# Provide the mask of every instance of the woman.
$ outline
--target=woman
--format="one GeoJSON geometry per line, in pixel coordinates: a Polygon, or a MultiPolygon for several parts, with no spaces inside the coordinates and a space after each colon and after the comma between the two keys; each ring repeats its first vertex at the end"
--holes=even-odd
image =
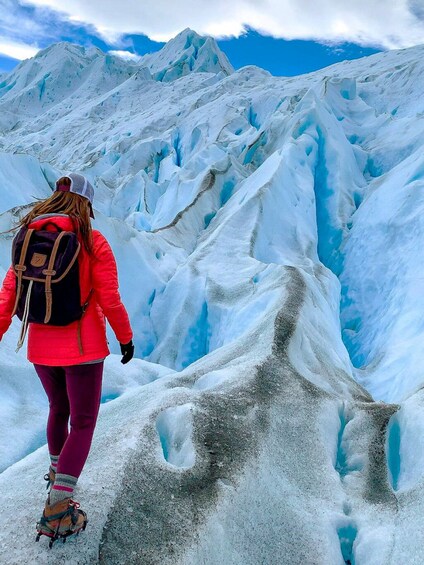
{"type": "MultiPolygon", "coordinates": [[[[79,270],[80,302],[85,307],[81,318],[67,325],[48,325],[41,323],[29,323],[28,346],[28,358],[33,364],[48,397],[50,407],[47,428],[47,438],[50,457],[49,473],[45,477],[51,487],[42,517],[37,525],[38,535],[46,535],[51,538],[50,545],[58,538],[77,533],[86,526],[86,515],[72,499],[72,494],[88,455],[99,409],[104,358],[109,354],[106,336],[105,316],[107,318],[120,344],[123,357],[121,361],[126,364],[133,356],[132,332],[128,316],[119,294],[116,264],[111,248],[102,234],[91,227],[90,216],[94,218],[92,207],[94,192],[91,184],[81,175],[72,173],[56,181],[56,190],[51,197],[37,203],[21,221],[20,225],[34,230],[75,232],[81,249],[77,257],[79,270]],[[70,432],[67,426],[70,419],[70,432]]],[[[17,303],[16,292],[18,273],[15,263],[7,272],[0,294],[0,340],[9,327],[17,303]]]]}

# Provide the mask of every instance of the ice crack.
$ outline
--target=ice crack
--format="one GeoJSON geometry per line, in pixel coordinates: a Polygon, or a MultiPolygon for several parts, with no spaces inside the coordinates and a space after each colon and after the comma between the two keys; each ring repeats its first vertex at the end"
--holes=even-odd
{"type": "MultiPolygon", "coordinates": [[[[355,565],[354,545],[358,531],[357,525],[350,515],[351,513],[351,505],[346,499],[343,505],[343,517],[339,522],[337,529],[337,533],[339,540],[342,557],[346,565],[355,565]]],[[[335,470],[338,472],[342,485],[346,476],[355,469],[350,468],[348,463],[347,444],[345,440],[345,435],[346,427],[352,419],[352,415],[348,411],[346,403],[343,403],[339,410],[339,415],[340,425],[337,440],[337,449],[335,465],[335,470]]]]}
{"type": "Polygon", "coordinates": [[[390,419],[387,430],[386,453],[389,481],[394,491],[398,490],[399,481],[401,470],[401,461],[400,450],[401,436],[400,425],[397,413],[395,413],[390,419]]]}

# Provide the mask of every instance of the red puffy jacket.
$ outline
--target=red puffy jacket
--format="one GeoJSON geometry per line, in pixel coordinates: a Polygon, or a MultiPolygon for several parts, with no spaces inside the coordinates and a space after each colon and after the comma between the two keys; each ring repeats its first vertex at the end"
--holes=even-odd
{"type": "MultiPolygon", "coordinates": [[[[107,345],[105,315],[108,320],[119,343],[127,344],[133,336],[127,312],[121,301],[118,289],[118,280],[116,264],[112,251],[106,239],[100,232],[93,230],[93,255],[89,256],[83,245],[78,257],[80,283],[81,305],[86,301],[93,288],[88,307],[81,320],[65,326],[58,326],[30,323],[28,335],[28,360],[33,363],[51,366],[67,366],[102,359],[110,353],[107,345]],[[80,339],[78,329],[80,323],[80,339]]],[[[0,340],[9,327],[16,296],[16,278],[11,266],[7,273],[0,291],[0,340]]],[[[51,224],[47,229],[53,229],[52,224],[65,231],[74,231],[72,221],[68,216],[57,216],[37,219],[28,226],[37,230],[43,229],[46,224],[51,224]]]]}

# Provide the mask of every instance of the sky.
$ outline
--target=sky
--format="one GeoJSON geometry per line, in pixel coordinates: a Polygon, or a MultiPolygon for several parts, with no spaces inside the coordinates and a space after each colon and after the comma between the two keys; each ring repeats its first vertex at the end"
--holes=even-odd
{"type": "Polygon", "coordinates": [[[278,76],[290,76],[312,71],[346,59],[358,58],[384,50],[408,47],[424,43],[424,0],[231,0],[214,0],[179,0],[177,11],[173,0],[157,0],[153,2],[134,0],[0,0],[0,72],[10,71],[23,59],[33,56],[39,50],[59,41],[68,41],[86,46],[95,45],[105,51],[124,56],[135,56],[158,50],[170,39],[188,27],[203,35],[213,35],[236,69],[249,64],[257,65],[278,76]]]}

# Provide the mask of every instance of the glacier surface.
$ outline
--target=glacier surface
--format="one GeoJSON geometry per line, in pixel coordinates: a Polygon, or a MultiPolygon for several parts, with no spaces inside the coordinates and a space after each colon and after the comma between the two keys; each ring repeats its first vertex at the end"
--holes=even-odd
{"type": "Polygon", "coordinates": [[[34,525],[44,501],[42,478],[48,464],[44,430],[48,404],[30,363],[13,351],[20,325],[15,320],[0,346],[0,488],[3,513],[19,520],[5,520],[0,533],[0,563],[169,563],[185,565],[330,564],[380,565],[421,564],[424,559],[423,374],[421,348],[423,333],[423,214],[424,46],[378,54],[297,77],[275,77],[253,65],[235,71],[213,40],[185,29],[159,52],[132,62],[64,42],[50,47],[0,79],[0,274],[9,267],[12,225],[34,199],[49,196],[57,176],[70,170],[83,172],[95,185],[95,226],[107,236],[118,260],[121,292],[134,326],[137,359],[122,369],[114,336],[109,334],[112,352],[106,363],[102,406],[91,453],[76,492],[89,516],[89,527],[83,535],[49,551],[44,544],[33,544],[34,525]]]}

